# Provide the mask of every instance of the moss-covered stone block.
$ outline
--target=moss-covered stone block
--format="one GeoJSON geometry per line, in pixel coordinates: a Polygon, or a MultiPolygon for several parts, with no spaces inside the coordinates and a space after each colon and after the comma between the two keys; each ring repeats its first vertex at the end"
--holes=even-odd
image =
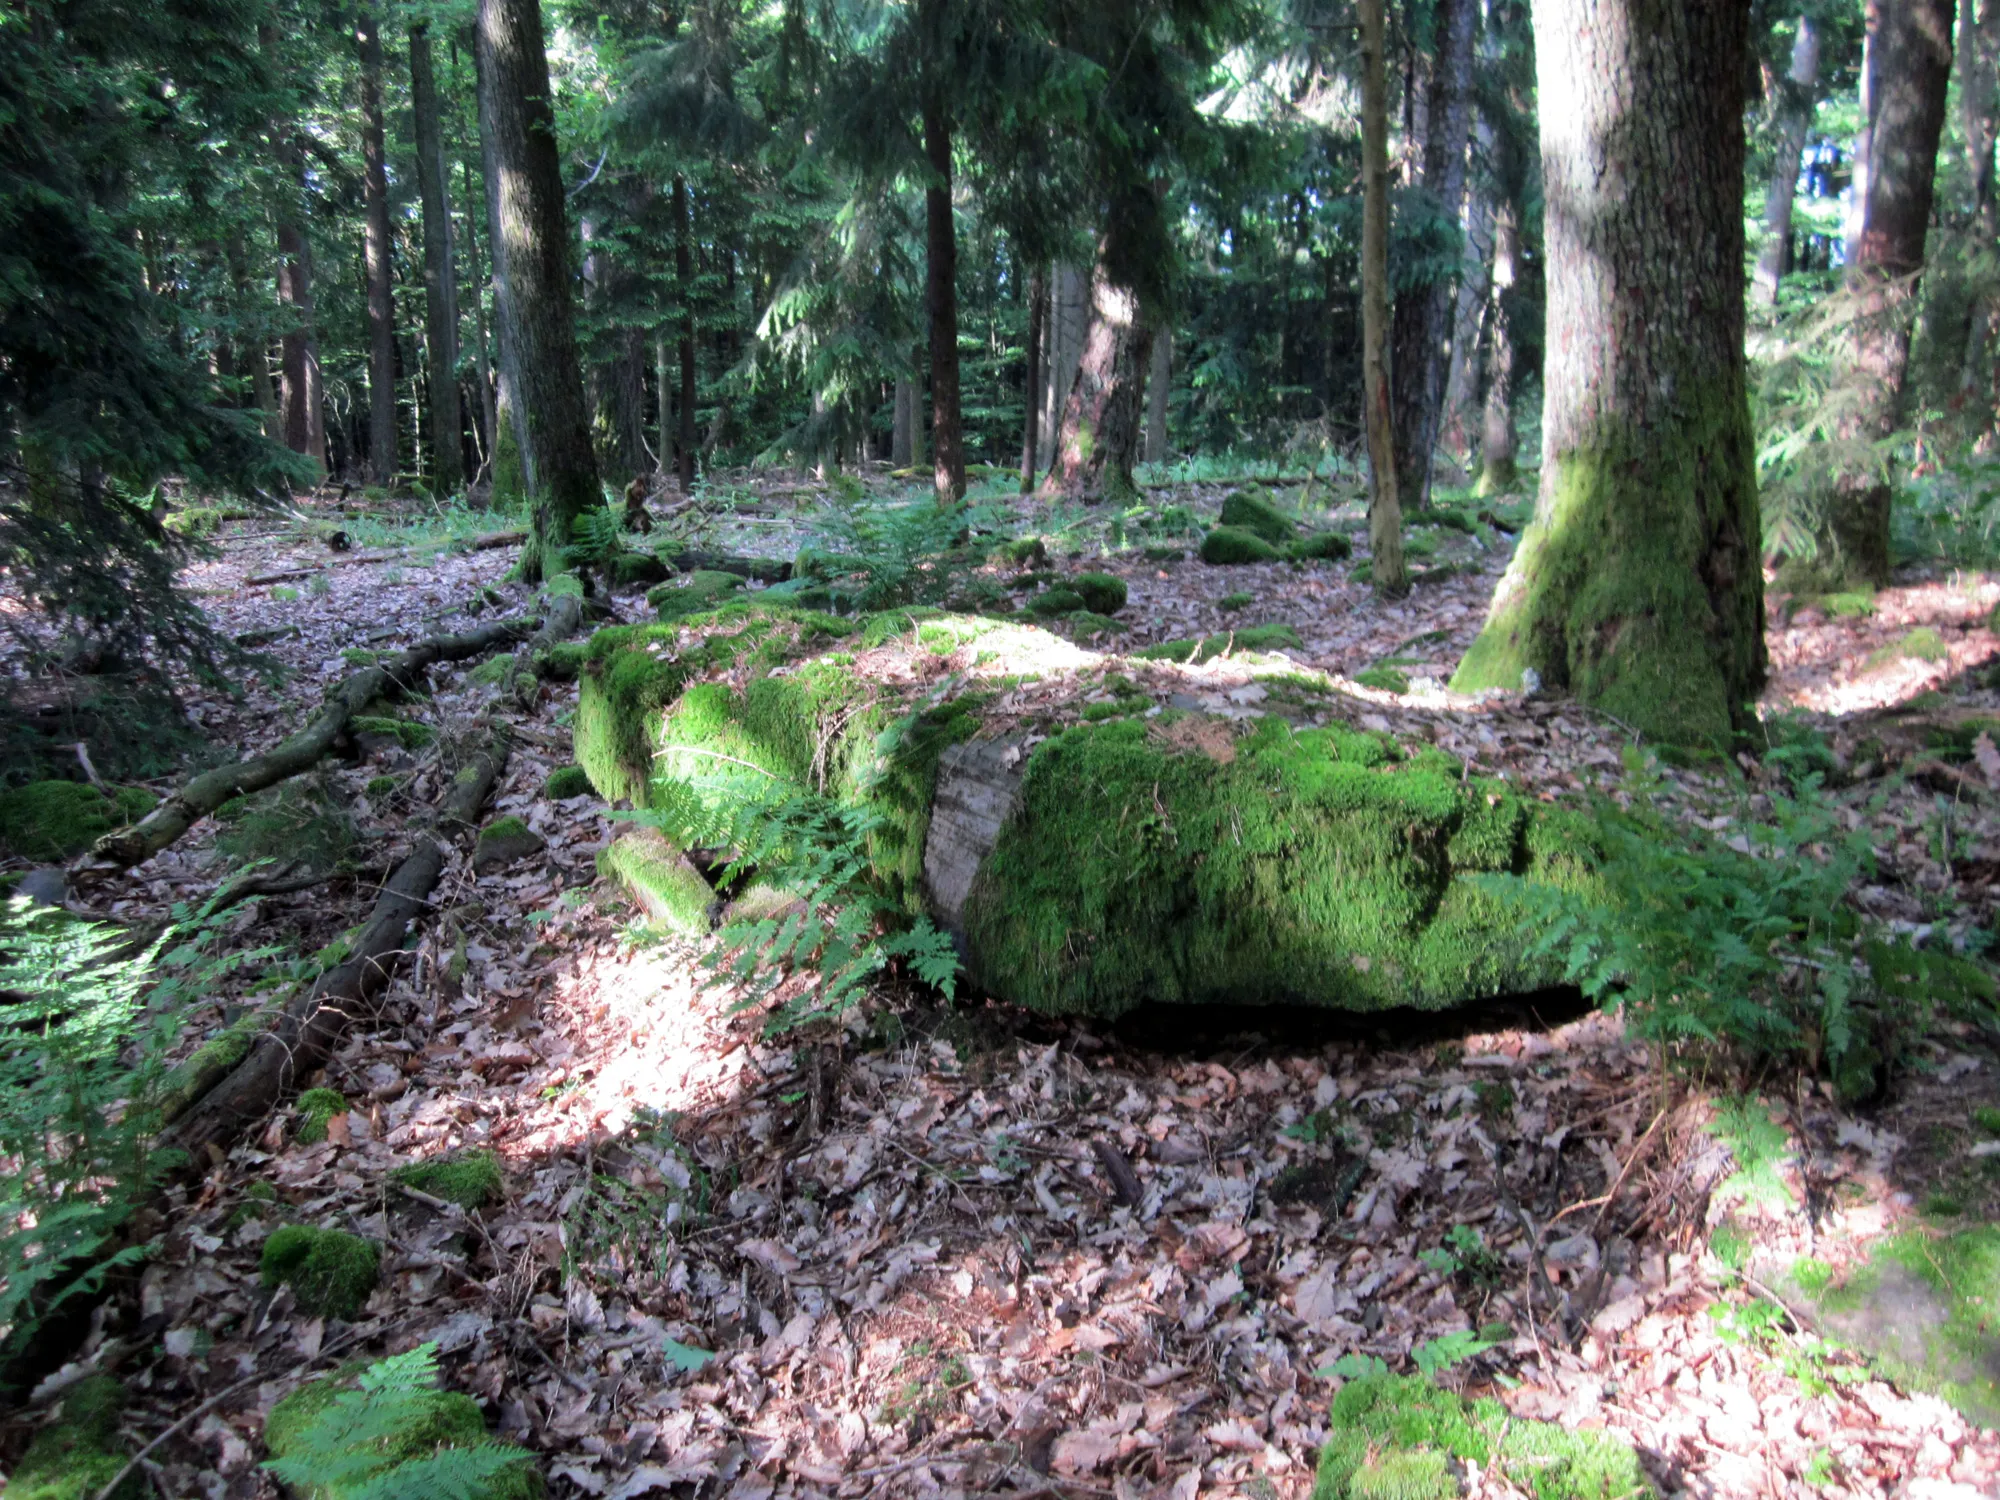
{"type": "Polygon", "coordinates": [[[1137,658],[1200,665],[1220,656],[1244,653],[1261,653],[1302,649],[1302,641],[1293,627],[1279,623],[1222,632],[1197,640],[1171,640],[1140,649],[1130,654],[1137,658]]]}
{"type": "Polygon", "coordinates": [[[745,580],[737,574],[710,570],[700,570],[679,579],[663,583],[647,593],[646,602],[664,621],[719,608],[733,595],[743,591],[745,580]]]}
{"type": "Polygon", "coordinates": [[[468,1211],[499,1201],[504,1191],[504,1177],[499,1156],[489,1149],[473,1149],[430,1160],[410,1164],[394,1169],[390,1175],[393,1183],[454,1203],[468,1211]]]}
{"type": "MultiPolygon", "coordinates": [[[[92,1500],[124,1469],[128,1456],[119,1438],[119,1420],[127,1397],[123,1384],[108,1375],[92,1375],[79,1380],[62,1394],[58,1418],[35,1436],[4,1489],[8,1500],[92,1500]]],[[[148,1492],[143,1471],[135,1469],[113,1492],[113,1500],[138,1500],[148,1492]]]]}
{"type": "Polygon", "coordinates": [[[714,889],[679,848],[656,828],[642,826],[623,835],[598,853],[598,871],[621,886],[652,923],[683,936],[696,937],[710,932],[717,898],[714,889]]]}
{"type": "Polygon", "coordinates": [[[629,588],[644,584],[654,584],[670,576],[671,568],[653,553],[638,551],[621,551],[608,560],[608,571],[614,584],[622,588],[629,588]]]}
{"type": "Polygon", "coordinates": [[[0,793],[0,844],[19,858],[44,862],[65,860],[87,849],[100,837],[140,819],[157,804],[157,797],[142,788],[117,788],[108,796],[87,783],[59,780],[33,782],[0,793]]]}
{"type": "Polygon", "coordinates": [[[1204,537],[1199,551],[1202,561],[1211,565],[1233,565],[1277,561],[1283,554],[1274,546],[1247,529],[1228,526],[1217,526],[1204,537]]]}
{"type": "MultiPolygon", "coordinates": [[[[492,1447],[520,1454],[519,1461],[470,1486],[451,1490],[465,1500],[540,1500],[547,1490],[530,1454],[489,1434],[477,1401],[461,1393],[434,1389],[403,1400],[402,1418],[368,1443],[379,1462],[371,1463],[346,1450],[340,1453],[343,1470],[358,1457],[356,1479],[307,1486],[302,1500],[358,1500],[365,1495],[418,1492],[413,1486],[397,1489],[395,1469],[432,1459],[443,1450],[492,1447]]],[[[273,1406],[265,1421],[265,1443],[274,1460],[316,1457],[335,1436],[322,1422],[344,1394],[355,1390],[363,1367],[357,1364],[306,1383],[273,1406]]]]}
{"type": "Polygon", "coordinates": [[[475,847],[472,861],[475,872],[488,873],[502,869],[541,852],[546,846],[546,841],[517,816],[503,816],[492,821],[481,829],[475,847]]]}
{"type": "Polygon", "coordinates": [[[1280,547],[1295,536],[1297,528],[1293,518],[1271,501],[1263,489],[1253,486],[1235,491],[1225,500],[1218,519],[1220,527],[1246,530],[1273,547],[1280,547]]]}
{"type": "Polygon", "coordinates": [[[300,1095],[296,1107],[300,1122],[295,1133],[295,1140],[308,1146],[326,1140],[329,1122],[335,1117],[346,1112],[350,1106],[343,1095],[335,1090],[327,1088],[313,1088],[300,1095]]]}
{"type": "Polygon", "coordinates": [[[310,1316],[327,1316],[349,1321],[357,1319],[380,1278],[380,1248],[373,1242],[347,1232],[291,1224],[275,1230],[265,1242],[259,1267],[265,1287],[290,1286],[299,1309],[310,1316]]]}
{"type": "Polygon", "coordinates": [[[1310,561],[1314,560],[1335,561],[1345,560],[1352,555],[1352,544],[1346,536],[1332,532],[1320,532],[1296,539],[1285,546],[1285,556],[1294,561],[1310,561]]]}
{"type": "Polygon", "coordinates": [[[590,794],[593,790],[587,773],[580,765],[570,764],[556,769],[545,779],[542,790],[544,796],[557,800],[590,794]]]}
{"type": "Polygon", "coordinates": [[[1509,1489],[1545,1500],[1635,1500],[1658,1495],[1631,1447],[1605,1432],[1569,1431],[1555,1424],[1512,1417],[1496,1399],[1471,1400],[1443,1390],[1424,1378],[1377,1375],[1348,1382],[1334,1399],[1312,1494],[1314,1500],[1460,1500],[1466,1464],[1477,1464],[1482,1472],[1504,1477],[1509,1489]]]}
{"type": "Polygon", "coordinates": [[[1091,572],[1077,575],[1069,585],[1082,598],[1085,608],[1096,614],[1107,616],[1115,615],[1124,608],[1128,600],[1128,587],[1125,581],[1113,575],[1097,572],[1091,572]]]}

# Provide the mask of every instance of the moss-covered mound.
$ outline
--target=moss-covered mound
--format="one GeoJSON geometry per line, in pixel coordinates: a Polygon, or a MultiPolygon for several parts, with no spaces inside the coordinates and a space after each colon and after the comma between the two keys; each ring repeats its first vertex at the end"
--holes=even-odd
{"type": "Polygon", "coordinates": [[[1438,1388],[1423,1378],[1380,1375],[1349,1382],[1334,1399],[1329,1424],[1332,1431],[1320,1457],[1312,1500],[1456,1500],[1466,1492],[1463,1478],[1468,1461],[1488,1472],[1497,1466],[1512,1489],[1546,1500],[1631,1500],[1658,1494],[1629,1446],[1604,1433],[1566,1430],[1554,1424],[1514,1417],[1492,1398],[1472,1401],[1438,1388]]]}
{"type": "MultiPolygon", "coordinates": [[[[118,1426],[126,1395],[123,1385],[108,1375],[91,1375],[79,1381],[62,1394],[59,1420],[39,1432],[4,1487],[8,1500],[91,1500],[124,1469],[128,1456],[119,1441],[118,1426]]],[[[114,1500],[137,1500],[148,1492],[143,1471],[135,1469],[114,1493],[114,1500]]]]}
{"type": "Polygon", "coordinates": [[[495,819],[482,828],[475,845],[473,860],[474,870],[482,873],[502,869],[539,852],[545,847],[545,841],[518,816],[509,815],[495,819]]]}
{"type": "Polygon", "coordinates": [[[1072,588],[1052,588],[1034,596],[1025,607],[1031,615],[1045,618],[1077,613],[1087,608],[1087,601],[1081,593],[1072,588]]]}
{"type": "Polygon", "coordinates": [[[314,1088],[301,1093],[296,1106],[300,1122],[295,1133],[295,1139],[302,1144],[310,1145],[325,1141],[330,1121],[347,1110],[349,1106],[343,1095],[335,1090],[327,1088],[314,1088]]]}
{"type": "Polygon", "coordinates": [[[554,800],[561,800],[591,793],[593,789],[587,774],[580,765],[571,764],[558,768],[550,773],[543,785],[543,795],[554,800]]]}
{"type": "Polygon", "coordinates": [[[351,1321],[358,1317],[379,1279],[380,1251],[376,1243],[342,1231],[290,1224],[278,1229],[265,1241],[260,1264],[264,1286],[290,1285],[299,1308],[310,1316],[324,1315],[351,1321]]]}
{"type": "Polygon", "coordinates": [[[505,1187],[498,1155],[489,1149],[474,1149],[397,1168],[391,1174],[391,1180],[398,1185],[453,1203],[470,1210],[498,1201],[505,1187]]]}
{"type": "Polygon", "coordinates": [[[682,616],[716,608],[743,589],[745,580],[736,574],[702,569],[679,579],[663,583],[649,591],[646,597],[647,604],[664,620],[673,620],[682,616]]]}
{"type": "Polygon", "coordinates": [[[1224,501],[1219,517],[1219,525],[1248,531],[1274,547],[1281,546],[1293,538],[1296,532],[1296,522],[1271,501],[1265,492],[1255,486],[1235,491],[1224,501]]]}
{"type": "MultiPolygon", "coordinates": [[[[306,1383],[272,1407],[266,1420],[265,1442],[274,1460],[303,1459],[326,1471],[340,1470],[341,1480],[307,1486],[304,1500],[359,1500],[363,1495],[421,1493],[427,1488],[476,1500],[538,1500],[547,1491],[529,1453],[488,1434],[478,1402],[460,1393],[437,1390],[404,1394],[395,1400],[396,1417],[379,1433],[382,1423],[362,1415],[368,1408],[340,1408],[340,1397],[355,1390],[360,1366],[306,1383]],[[451,1480],[439,1472],[447,1466],[436,1461],[448,1450],[477,1448],[519,1454],[518,1460],[479,1478],[451,1480]],[[395,1475],[393,1471],[429,1461],[423,1484],[413,1474],[395,1475]]],[[[382,1411],[387,1402],[378,1396],[372,1409],[382,1411]]]]}
{"type": "Polygon", "coordinates": [[[1213,565],[1233,565],[1280,560],[1282,555],[1278,549],[1249,530],[1225,525],[1209,531],[1202,541],[1200,555],[1203,562],[1213,565]]]}
{"type": "Polygon", "coordinates": [[[1098,615],[1111,616],[1124,608],[1128,600],[1128,587],[1125,581],[1113,575],[1097,572],[1079,574],[1071,582],[1071,586],[1083,600],[1085,608],[1098,615]]]}
{"type": "Polygon", "coordinates": [[[1344,560],[1352,554],[1352,545],[1347,537],[1338,533],[1320,532],[1296,539],[1285,546],[1285,555],[1293,561],[1328,560],[1333,561],[1344,560]]]}
{"type": "Polygon", "coordinates": [[[54,780],[35,782],[0,793],[0,846],[19,858],[47,862],[65,860],[90,847],[99,837],[143,817],[157,803],[157,797],[141,788],[119,788],[109,797],[87,783],[54,780]]]}
{"type": "MultiPolygon", "coordinates": [[[[1281,711],[1245,724],[1240,713],[1189,711],[1190,698],[1227,708],[1214,673],[1181,668],[1248,645],[1296,644],[1287,626],[1156,647],[1128,658],[1098,655],[1021,624],[910,611],[847,620],[747,603],[678,624],[603,630],[590,643],[576,720],[576,754],[602,795],[664,810],[700,798],[810,791],[874,813],[868,856],[883,895],[909,912],[930,911],[961,935],[969,971],[992,994],[1049,1011],[1120,1012],[1146,1001],[1304,1002],[1351,1009],[1432,1006],[1539,987],[1556,976],[1523,956],[1514,911],[1475,877],[1501,871],[1564,884],[1585,881],[1584,820],[1477,777],[1438,749],[1325,721],[1367,706],[1282,658],[1242,656],[1220,670],[1249,679],[1249,698],[1281,711]],[[1042,709],[1027,726],[1008,708],[1024,682],[1042,709]],[[1036,736],[1026,758],[999,739],[1026,727],[1036,736]]],[[[712,896],[693,875],[683,905],[706,918],[712,896]]]]}

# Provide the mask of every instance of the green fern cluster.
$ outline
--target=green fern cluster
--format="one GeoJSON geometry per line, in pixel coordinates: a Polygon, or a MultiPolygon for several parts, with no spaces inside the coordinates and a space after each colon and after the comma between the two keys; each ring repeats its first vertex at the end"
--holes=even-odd
{"type": "Polygon", "coordinates": [[[477,1404],[466,1395],[438,1390],[436,1345],[428,1343],[355,1372],[345,1372],[306,1384],[272,1409],[266,1425],[266,1442],[273,1456],[264,1466],[307,1500],[537,1500],[545,1490],[528,1451],[489,1437],[477,1404]]]}
{"type": "Polygon", "coordinates": [[[987,550],[972,539],[1007,525],[1007,515],[992,506],[941,508],[929,498],[897,503],[837,492],[831,495],[812,528],[813,571],[828,575],[819,582],[805,577],[777,586],[776,596],[824,586],[841,612],[870,611],[909,605],[944,603],[963,586],[967,573],[984,562],[987,550]]]}

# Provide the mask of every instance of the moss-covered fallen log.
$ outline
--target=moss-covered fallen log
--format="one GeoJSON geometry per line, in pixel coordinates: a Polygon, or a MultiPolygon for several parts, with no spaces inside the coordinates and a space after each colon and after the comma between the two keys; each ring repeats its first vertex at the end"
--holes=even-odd
{"type": "Polygon", "coordinates": [[[775,785],[866,807],[875,817],[868,854],[879,887],[911,914],[929,913],[958,937],[971,978],[991,994],[1045,1011],[1114,1015],[1148,1002],[1301,1002],[1357,1010],[1449,1004],[1545,987],[1556,973],[1527,955],[1511,906],[1478,877],[1506,873],[1564,885],[1588,881],[1585,820],[1468,768],[1419,736],[1360,726],[1374,706],[1280,656],[1221,656],[1201,666],[1096,653],[1016,622],[908,611],[849,619],[745,603],[666,624],[602,630],[585,647],[575,734],[577,756],[601,795],[671,812],[694,796],[768,795],[775,785]]]}

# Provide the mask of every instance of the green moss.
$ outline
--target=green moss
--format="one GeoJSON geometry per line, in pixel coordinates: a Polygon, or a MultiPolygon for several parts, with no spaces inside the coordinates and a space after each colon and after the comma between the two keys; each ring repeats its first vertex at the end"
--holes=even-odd
{"type": "Polygon", "coordinates": [[[1219,517],[1219,527],[1246,530],[1273,547],[1279,547],[1292,539],[1296,532],[1296,525],[1293,519],[1273,503],[1260,488],[1250,487],[1233,492],[1224,502],[1219,517]]]}
{"type": "Polygon", "coordinates": [[[1026,536],[1002,543],[998,550],[998,557],[1017,566],[1045,566],[1050,559],[1045,542],[1040,537],[1026,536]]]}
{"type": "Polygon", "coordinates": [[[1461,662],[1451,685],[1462,693],[1491,688],[1519,691],[1524,669],[1533,668],[1548,692],[1570,692],[1661,743],[1727,750],[1735,730],[1755,727],[1751,704],[1763,675],[1763,608],[1752,440],[1740,381],[1696,378],[1690,370],[1677,421],[1657,427],[1622,427],[1610,416],[1599,420],[1590,443],[1547,456],[1543,505],[1521,539],[1480,635],[1461,662]]]}
{"type": "Polygon", "coordinates": [[[1199,554],[1203,562],[1213,565],[1232,565],[1276,561],[1282,556],[1277,549],[1249,530],[1219,525],[1204,537],[1199,554]]]}
{"type": "Polygon", "coordinates": [[[1025,607],[1028,614],[1042,618],[1049,618],[1078,612],[1086,608],[1086,602],[1083,596],[1075,590],[1067,588],[1053,588],[1034,596],[1025,607]]]}
{"type": "Polygon", "coordinates": [[[508,815],[493,820],[481,829],[475,844],[473,862],[475,869],[482,871],[500,868],[540,852],[545,846],[545,841],[518,816],[508,815]]]}
{"type": "Polygon", "coordinates": [[[630,587],[640,584],[656,583],[669,575],[670,567],[652,553],[636,551],[623,551],[609,558],[608,569],[613,582],[620,587],[630,587]]]}
{"type": "Polygon", "coordinates": [[[1163,545],[1148,545],[1142,549],[1141,554],[1147,561],[1157,563],[1179,562],[1186,558],[1186,548],[1163,545]]]}
{"type": "Polygon", "coordinates": [[[580,765],[571,764],[555,769],[545,780],[542,790],[544,796],[558,800],[588,794],[592,791],[589,776],[580,765]]]}
{"type": "Polygon", "coordinates": [[[1301,562],[1315,560],[1337,561],[1347,559],[1352,554],[1352,545],[1347,537],[1339,533],[1321,532],[1297,539],[1286,546],[1285,555],[1291,560],[1301,562]]]}
{"type": "Polygon", "coordinates": [[[1219,656],[1248,652],[1267,652],[1302,649],[1302,641],[1293,627],[1285,624],[1268,624],[1211,635],[1198,641],[1178,640],[1163,642],[1134,651],[1131,655],[1138,658],[1200,665],[1219,656]]]}
{"type": "Polygon", "coordinates": [[[597,854],[598,872],[620,884],[653,922],[683,936],[700,937],[711,931],[711,915],[717,899],[715,890],[676,847],[655,829],[642,828],[622,836],[597,854]]]}
{"type": "Polygon", "coordinates": [[[90,847],[100,837],[141,818],[157,804],[157,797],[141,788],[119,788],[109,797],[87,783],[58,780],[32,782],[0,793],[0,844],[17,857],[38,862],[54,862],[68,859],[90,847]]]}
{"type": "Polygon", "coordinates": [[[587,591],[581,578],[575,572],[563,571],[546,577],[543,581],[543,593],[550,599],[568,596],[581,598],[587,596],[587,591]]]}
{"type": "Polygon", "coordinates": [[[299,1098],[296,1106],[300,1119],[295,1138],[302,1144],[317,1144],[326,1138],[328,1122],[334,1117],[345,1112],[349,1106],[345,1098],[337,1091],[325,1088],[316,1088],[305,1091],[299,1098]]]}
{"type": "Polygon", "coordinates": [[[1217,607],[1225,611],[1235,611],[1246,607],[1255,602],[1255,596],[1247,591],[1237,591],[1226,595],[1217,601],[1217,607]]]}
{"type": "Polygon", "coordinates": [[[371,798],[381,798],[394,795],[402,785],[402,779],[393,775],[382,775],[371,778],[365,785],[364,792],[371,798]]]}
{"type": "Polygon", "coordinates": [[[1960,763],[1970,759],[1977,739],[1983,734],[2000,746],[2000,720],[1979,716],[1948,724],[1934,724],[1925,727],[1925,747],[1951,763],[1960,763]]]}
{"type": "MultiPolygon", "coordinates": [[[[412,1403],[407,1419],[372,1443],[381,1460],[361,1484],[314,1485],[304,1491],[304,1500],[361,1500],[362,1495],[394,1490],[393,1470],[402,1465],[431,1457],[441,1449],[503,1445],[488,1433],[478,1403],[464,1394],[439,1390],[426,1393],[412,1403]]],[[[312,1454],[309,1432],[342,1393],[353,1390],[364,1366],[354,1363],[329,1376],[307,1382],[272,1407],[265,1424],[264,1441],[274,1459],[312,1454]]],[[[523,1462],[476,1487],[463,1500],[537,1500],[546,1493],[540,1475],[523,1451],[523,1462]]]]}
{"type": "Polygon", "coordinates": [[[265,1242],[260,1265],[264,1286],[290,1285],[299,1308],[309,1316],[329,1316],[348,1321],[356,1320],[379,1279],[380,1251],[376,1243],[342,1231],[287,1224],[275,1231],[265,1242]]]}
{"type": "Polygon", "coordinates": [[[469,1211],[499,1200],[505,1188],[501,1164],[496,1152],[485,1149],[474,1149],[431,1160],[406,1165],[391,1171],[390,1178],[395,1183],[456,1204],[469,1211]]]}
{"type": "Polygon", "coordinates": [[[1407,675],[1393,668],[1378,665],[1356,673],[1353,679],[1358,684],[1380,690],[1401,694],[1407,692],[1409,685],[1407,675]]]}
{"type": "MultiPolygon", "coordinates": [[[[4,1491],[9,1500],[92,1500],[124,1467],[128,1457],[120,1440],[117,1425],[127,1397],[123,1383],[107,1375],[91,1375],[75,1383],[62,1394],[59,1420],[41,1430],[23,1455],[4,1491]]],[[[138,1500],[148,1492],[143,1470],[135,1470],[114,1493],[114,1500],[138,1500]]]]}
{"type": "Polygon", "coordinates": [[[357,734],[371,734],[395,739],[406,750],[420,749],[433,743],[437,737],[431,726],[418,722],[388,717],[358,716],[350,720],[350,729],[357,734]]]}
{"type": "Polygon", "coordinates": [[[2000,1137],[2000,1109],[1992,1106],[1980,1106],[1974,1109],[1972,1116],[1973,1122],[1983,1134],[1992,1137],[2000,1137]]]}
{"type": "Polygon", "coordinates": [[[1271,716],[1220,753],[1211,730],[1184,749],[1171,719],[1078,726],[1041,744],[1030,761],[1019,810],[980,869],[966,912],[974,977],[994,992],[1044,1011],[1115,1015],[1143,1002],[1314,1003],[1359,1011],[1402,1005],[1437,1007],[1554,982],[1551,965],[1527,958],[1514,914],[1462,874],[1495,869],[1570,884],[1584,875],[1521,835],[1532,811],[1501,783],[1470,783],[1442,751],[1395,757],[1381,738],[1338,729],[1297,731],[1271,716]]]}
{"type": "Polygon", "coordinates": [[[1821,596],[1816,602],[1832,618],[1865,618],[1873,615],[1876,603],[1874,587],[1867,586],[1860,589],[1821,596]]]}
{"type": "Polygon", "coordinates": [[[510,684],[517,669],[517,659],[514,654],[508,653],[491,658],[479,664],[466,675],[468,683],[479,686],[504,688],[510,684]]]}
{"type": "Polygon", "coordinates": [[[1873,651],[1867,659],[1864,670],[1877,670],[1903,660],[1918,660],[1934,663],[1948,660],[1950,654],[1948,645],[1934,628],[1920,627],[1873,651]]]}
{"type": "Polygon", "coordinates": [[[583,669],[587,642],[556,642],[537,654],[536,665],[542,675],[554,679],[568,681],[577,679],[583,669]]]}
{"type": "Polygon", "coordinates": [[[374,665],[383,658],[383,653],[365,648],[344,648],[341,654],[343,660],[346,664],[359,668],[363,668],[374,665]]]}
{"type": "Polygon", "coordinates": [[[1125,633],[1129,628],[1123,621],[1085,609],[1077,611],[1063,618],[1063,623],[1072,639],[1088,640],[1095,636],[1106,633],[1125,633]]]}
{"type": "Polygon", "coordinates": [[[1513,1486],[1541,1500],[1623,1500],[1657,1494],[1630,1447],[1604,1432],[1567,1431],[1555,1424],[1514,1418],[1494,1399],[1470,1401],[1420,1378],[1380,1375],[1348,1382],[1334,1399],[1329,1421],[1330,1433],[1318,1466],[1312,1500],[1456,1500],[1462,1491],[1456,1473],[1469,1460],[1488,1472],[1497,1469],[1513,1486]]]}
{"type": "Polygon", "coordinates": [[[661,584],[647,593],[646,602],[665,621],[718,608],[743,589],[745,580],[737,574],[701,569],[680,579],[661,584]]]}
{"type": "Polygon", "coordinates": [[[1091,572],[1078,575],[1071,582],[1071,587],[1081,596],[1085,608],[1094,613],[1106,616],[1114,615],[1125,606],[1128,600],[1128,587],[1124,580],[1108,574],[1091,572]]]}

